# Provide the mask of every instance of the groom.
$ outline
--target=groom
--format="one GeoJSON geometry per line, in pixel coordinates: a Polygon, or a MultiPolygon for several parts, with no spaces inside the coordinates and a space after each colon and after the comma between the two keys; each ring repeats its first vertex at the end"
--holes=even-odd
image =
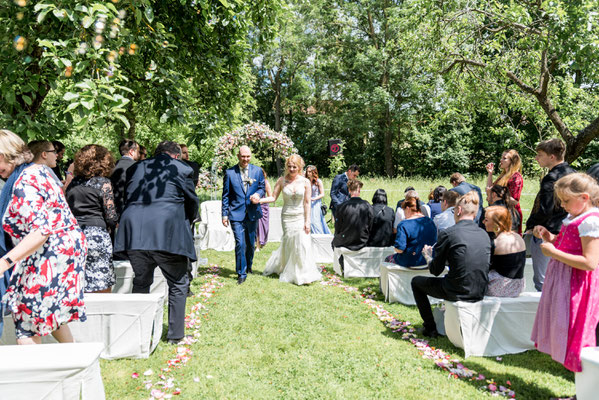
{"type": "Polygon", "coordinates": [[[238,275],[238,284],[242,284],[246,280],[247,272],[252,273],[252,264],[254,253],[256,229],[257,222],[262,215],[259,199],[265,195],[265,181],[261,168],[250,164],[251,152],[249,146],[240,146],[238,154],[239,164],[226,170],[223,181],[222,204],[222,222],[225,227],[231,224],[235,239],[236,271],[238,275]]]}

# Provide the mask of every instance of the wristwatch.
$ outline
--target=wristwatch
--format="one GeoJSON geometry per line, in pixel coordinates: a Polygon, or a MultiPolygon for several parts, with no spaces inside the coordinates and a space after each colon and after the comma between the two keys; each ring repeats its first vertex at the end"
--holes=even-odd
{"type": "Polygon", "coordinates": [[[5,260],[6,260],[10,267],[12,267],[16,264],[15,263],[11,258],[6,255],[5,256],[1,258],[5,260]]]}

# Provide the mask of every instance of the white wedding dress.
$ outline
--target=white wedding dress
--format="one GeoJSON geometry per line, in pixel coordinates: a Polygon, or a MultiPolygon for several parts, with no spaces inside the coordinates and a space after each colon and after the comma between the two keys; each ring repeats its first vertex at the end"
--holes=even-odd
{"type": "Polygon", "coordinates": [[[280,282],[287,282],[299,285],[321,280],[321,273],[314,260],[311,245],[311,236],[304,231],[304,207],[303,202],[305,189],[303,180],[301,184],[291,183],[284,186],[282,190],[283,198],[283,205],[281,216],[283,234],[281,243],[279,248],[273,252],[266,265],[263,275],[278,274],[280,282]]]}

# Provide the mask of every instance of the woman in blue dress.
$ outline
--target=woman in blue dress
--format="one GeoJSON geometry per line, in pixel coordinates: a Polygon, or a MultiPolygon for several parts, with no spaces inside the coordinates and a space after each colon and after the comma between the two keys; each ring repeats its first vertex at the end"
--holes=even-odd
{"type": "Polygon", "coordinates": [[[306,169],[306,178],[310,181],[312,193],[311,202],[311,234],[329,234],[331,233],[326,223],[324,216],[321,211],[322,199],[324,196],[324,189],[322,181],[318,177],[318,172],[316,166],[310,164],[306,169]]]}

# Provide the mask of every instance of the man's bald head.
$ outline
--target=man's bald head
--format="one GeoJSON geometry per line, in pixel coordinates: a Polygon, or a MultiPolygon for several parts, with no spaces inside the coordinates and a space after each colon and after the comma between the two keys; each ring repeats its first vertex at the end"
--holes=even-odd
{"type": "Polygon", "coordinates": [[[249,165],[251,158],[251,152],[250,148],[246,145],[244,145],[239,148],[238,156],[239,164],[240,168],[245,168],[249,165]]]}

